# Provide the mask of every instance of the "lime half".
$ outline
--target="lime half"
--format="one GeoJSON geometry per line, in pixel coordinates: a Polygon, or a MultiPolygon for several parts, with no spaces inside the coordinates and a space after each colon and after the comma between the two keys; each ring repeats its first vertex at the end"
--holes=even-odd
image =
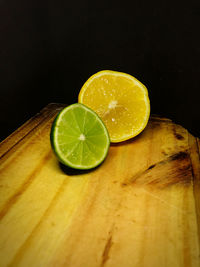
{"type": "Polygon", "coordinates": [[[95,167],[99,165],[105,158],[108,152],[110,141],[109,135],[105,125],[96,113],[84,105],[76,103],[78,104],[73,104],[63,109],[57,116],[54,121],[52,125],[50,137],[52,148],[60,162],[72,168],[81,169],[90,169],[95,167]]]}

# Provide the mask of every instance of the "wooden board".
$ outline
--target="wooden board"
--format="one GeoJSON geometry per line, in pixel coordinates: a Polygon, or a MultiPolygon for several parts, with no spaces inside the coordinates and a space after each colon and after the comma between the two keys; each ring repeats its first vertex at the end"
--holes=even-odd
{"type": "Polygon", "coordinates": [[[200,181],[199,140],[190,135],[187,130],[167,119],[152,116],[146,129],[137,137],[127,142],[111,146],[107,158],[101,166],[90,172],[75,171],[65,168],[59,164],[50,147],[49,134],[53,119],[57,113],[64,106],[59,104],[50,104],[0,144],[0,266],[43,266],[70,266],[93,267],[98,266],[131,267],[196,266],[200,266],[200,181]]]}

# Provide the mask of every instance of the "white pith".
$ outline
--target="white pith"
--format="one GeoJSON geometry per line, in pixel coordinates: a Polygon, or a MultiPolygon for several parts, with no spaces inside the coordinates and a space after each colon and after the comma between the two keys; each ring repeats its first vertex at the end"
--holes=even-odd
{"type": "Polygon", "coordinates": [[[109,109],[113,109],[116,108],[118,102],[116,100],[112,100],[109,104],[108,107],[109,109]]]}
{"type": "Polygon", "coordinates": [[[84,141],[86,138],[84,134],[82,134],[79,136],[79,140],[84,141]]]}

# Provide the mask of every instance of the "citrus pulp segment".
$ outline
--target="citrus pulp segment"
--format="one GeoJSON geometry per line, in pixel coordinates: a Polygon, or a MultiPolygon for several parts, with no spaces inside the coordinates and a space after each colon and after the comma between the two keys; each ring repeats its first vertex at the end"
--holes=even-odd
{"type": "Polygon", "coordinates": [[[81,89],[78,98],[78,102],[86,105],[96,112],[101,118],[107,127],[110,137],[111,142],[120,142],[131,138],[137,135],[146,127],[150,114],[150,103],[147,89],[144,85],[131,75],[124,73],[115,71],[105,70],[106,71],[101,71],[91,76],[86,82],[81,89]]]}
{"type": "Polygon", "coordinates": [[[56,155],[61,162],[66,165],[73,168],[80,169],[90,169],[95,167],[101,163],[105,158],[108,152],[110,141],[108,132],[104,124],[97,114],[93,111],[84,105],[76,103],[78,104],[73,104],[63,109],[57,116],[54,121],[52,125],[50,137],[52,147],[56,155]]]}

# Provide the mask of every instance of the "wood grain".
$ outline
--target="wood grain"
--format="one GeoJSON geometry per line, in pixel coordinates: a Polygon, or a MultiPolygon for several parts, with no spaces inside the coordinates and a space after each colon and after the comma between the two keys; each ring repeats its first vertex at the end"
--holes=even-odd
{"type": "Polygon", "coordinates": [[[60,104],[50,104],[0,144],[0,266],[70,266],[92,267],[96,266],[155,267],[159,266],[187,267],[200,265],[200,172],[199,139],[194,137],[185,129],[168,119],[152,116],[145,130],[137,137],[129,141],[118,144],[111,145],[108,156],[101,166],[90,172],[77,171],[66,168],[59,164],[50,147],[49,134],[54,115],[65,106],[60,104]]]}

